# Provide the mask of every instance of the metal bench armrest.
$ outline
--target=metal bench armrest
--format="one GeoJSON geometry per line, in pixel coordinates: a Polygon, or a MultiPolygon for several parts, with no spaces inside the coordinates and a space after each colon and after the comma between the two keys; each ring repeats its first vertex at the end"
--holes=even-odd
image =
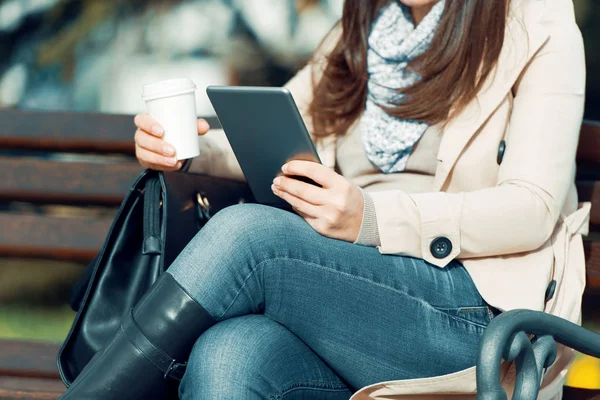
{"type": "Polygon", "coordinates": [[[492,320],[486,329],[480,345],[477,363],[477,398],[483,400],[507,400],[507,394],[501,385],[500,366],[502,359],[509,361],[515,361],[517,369],[517,376],[514,395],[514,399],[527,400],[536,400],[539,391],[544,369],[552,365],[556,357],[556,341],[586,354],[600,358],[600,335],[592,332],[566,320],[546,313],[528,310],[514,310],[502,314],[492,320]],[[534,339],[530,341],[529,335],[535,335],[534,339]]]}

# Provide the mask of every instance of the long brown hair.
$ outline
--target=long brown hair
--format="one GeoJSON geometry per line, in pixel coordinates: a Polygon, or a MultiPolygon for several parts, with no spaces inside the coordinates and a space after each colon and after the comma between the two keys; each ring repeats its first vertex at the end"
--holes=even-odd
{"type": "MultiPolygon", "coordinates": [[[[446,121],[475,98],[497,63],[504,41],[506,20],[509,0],[447,0],[443,16],[429,50],[412,61],[408,66],[422,77],[415,85],[399,90],[405,97],[400,104],[380,106],[392,116],[434,124],[446,121]]],[[[308,112],[312,119],[315,135],[343,134],[362,113],[365,107],[367,92],[367,41],[371,25],[378,13],[391,0],[345,0],[341,25],[342,31],[339,41],[327,58],[322,77],[314,85],[314,94],[308,112]]]]}

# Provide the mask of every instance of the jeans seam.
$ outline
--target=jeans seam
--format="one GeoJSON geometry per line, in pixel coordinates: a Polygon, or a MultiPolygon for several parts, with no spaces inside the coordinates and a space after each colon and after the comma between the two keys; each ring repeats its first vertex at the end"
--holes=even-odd
{"type": "Polygon", "coordinates": [[[470,324],[477,327],[485,329],[487,325],[482,324],[463,318],[459,316],[452,315],[444,312],[442,310],[436,309],[437,310],[448,316],[450,318],[454,319],[454,320],[470,324]]]}
{"type": "Polygon", "coordinates": [[[487,312],[488,310],[486,306],[482,306],[480,307],[456,307],[463,313],[474,313],[478,312],[485,311],[487,312]]]}
{"type": "Polygon", "coordinates": [[[269,397],[270,400],[279,400],[284,398],[288,394],[297,390],[316,390],[333,392],[342,391],[349,391],[345,384],[334,384],[321,381],[317,381],[305,380],[301,381],[294,382],[284,386],[278,393],[271,394],[269,397]]]}
{"type": "Polygon", "coordinates": [[[486,306],[487,308],[489,320],[490,322],[494,319],[495,315],[494,317],[494,312],[492,310],[490,306],[486,306]]]}
{"type": "MultiPolygon", "coordinates": [[[[328,267],[315,263],[297,258],[289,257],[275,257],[261,261],[253,267],[244,279],[244,283],[240,287],[231,302],[224,311],[216,320],[220,320],[224,317],[235,302],[250,278],[255,272],[258,269],[264,264],[277,261],[293,261],[328,270],[342,274],[354,279],[357,279],[398,293],[407,294],[398,290],[388,286],[374,282],[365,278],[359,277],[328,267]]],[[[412,297],[418,301],[423,302],[422,300],[412,297]]]]}
{"type": "Polygon", "coordinates": [[[459,311],[466,314],[480,312],[485,312],[488,318],[488,325],[494,317],[494,314],[490,306],[486,305],[480,306],[454,307],[448,307],[432,306],[441,312],[445,313],[451,317],[461,321],[470,323],[483,328],[487,328],[487,324],[485,325],[469,320],[458,315],[454,315],[449,313],[450,310],[461,310],[459,311]]]}
{"type": "Polygon", "coordinates": [[[320,264],[309,261],[291,257],[275,257],[261,261],[253,267],[244,280],[244,282],[230,303],[222,314],[216,320],[221,320],[233,305],[255,271],[265,264],[278,261],[293,261],[297,262],[343,275],[347,277],[377,286],[412,299],[423,306],[428,307],[439,312],[444,315],[455,320],[467,323],[480,328],[486,328],[486,326],[467,320],[462,319],[451,315],[440,310],[436,307],[430,304],[425,301],[400,290],[394,288],[368,279],[363,277],[357,276],[329,267],[324,266],[320,264]]]}
{"type": "MultiPolygon", "coordinates": [[[[224,311],[216,320],[221,320],[227,313],[231,307],[232,307],[242,291],[242,290],[246,285],[251,277],[255,272],[258,269],[265,263],[275,260],[284,259],[286,258],[272,258],[274,259],[269,259],[261,261],[253,267],[251,269],[247,276],[244,279],[244,283],[241,285],[236,294],[224,311]]],[[[263,280],[264,282],[264,275],[263,280]]]]}

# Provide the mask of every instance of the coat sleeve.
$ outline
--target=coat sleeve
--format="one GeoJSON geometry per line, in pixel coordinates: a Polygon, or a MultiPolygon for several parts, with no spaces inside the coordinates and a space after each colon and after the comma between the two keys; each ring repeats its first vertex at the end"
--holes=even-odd
{"type": "Polygon", "coordinates": [[[211,129],[207,134],[198,137],[200,148],[200,155],[192,160],[188,171],[191,173],[201,173],[216,177],[245,181],[244,175],[223,130],[221,129],[211,129]]]}
{"type": "Polygon", "coordinates": [[[551,22],[551,36],[526,67],[513,89],[515,96],[507,136],[508,147],[499,171],[498,182],[495,187],[469,192],[453,194],[440,192],[409,195],[400,191],[372,192],[380,238],[380,251],[385,254],[400,254],[421,258],[442,268],[456,258],[467,258],[518,253],[537,249],[545,243],[553,231],[574,180],[576,151],[583,112],[585,84],[585,60],[582,38],[573,18],[568,20],[564,15],[551,22]],[[451,251],[435,253],[435,246],[442,238],[442,249],[450,242],[451,251]]]}
{"type": "MultiPolygon", "coordinates": [[[[193,160],[188,171],[195,173],[204,173],[212,176],[240,180],[245,179],[242,171],[223,130],[215,129],[203,136],[199,136],[200,148],[200,156],[193,160]]],[[[309,132],[312,125],[307,115],[307,110],[313,95],[313,82],[320,78],[320,74],[326,61],[326,56],[336,43],[342,30],[337,24],[323,41],[307,64],[288,82],[284,85],[292,94],[309,132]]],[[[317,146],[317,151],[321,147],[325,147],[326,143],[321,143],[313,138],[317,146]]]]}

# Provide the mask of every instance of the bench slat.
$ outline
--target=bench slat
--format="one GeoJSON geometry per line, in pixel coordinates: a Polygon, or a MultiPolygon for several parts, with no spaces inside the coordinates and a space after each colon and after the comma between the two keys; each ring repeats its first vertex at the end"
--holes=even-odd
{"type": "Polygon", "coordinates": [[[12,200],[36,202],[56,202],[86,204],[119,205],[136,177],[144,169],[136,162],[131,162],[104,164],[100,163],[66,162],[42,160],[38,159],[0,157],[0,200],[12,200]]]}
{"type": "Polygon", "coordinates": [[[60,395],[64,393],[66,389],[62,381],[54,379],[26,378],[4,377],[0,375],[0,399],[21,400],[56,400],[60,395]]]}
{"type": "MultiPolygon", "coordinates": [[[[133,153],[132,139],[134,128],[132,115],[118,115],[90,113],[56,112],[12,110],[1,110],[0,115],[0,148],[22,148],[67,151],[82,150],[87,151],[116,152],[133,153]]],[[[577,158],[581,163],[600,164],[600,122],[585,121],[581,129],[577,158]]],[[[209,124],[214,128],[219,128],[220,124],[216,117],[207,117],[209,124]]]]}
{"type": "Polygon", "coordinates": [[[9,148],[23,148],[65,151],[70,150],[76,150],[132,153],[132,139],[135,129],[131,115],[105,115],[85,113],[47,112],[11,110],[5,110],[0,113],[0,147],[9,148]]]}
{"type": "Polygon", "coordinates": [[[0,213],[0,254],[11,257],[34,257],[63,260],[87,262],[93,258],[103,243],[113,220],[114,216],[70,218],[38,215],[12,213],[0,213]]]}
{"type": "MultiPolygon", "coordinates": [[[[88,261],[93,258],[102,245],[112,223],[114,216],[72,218],[14,213],[0,213],[0,254],[5,256],[24,257],[44,257],[63,260],[88,261]]],[[[584,242],[588,272],[600,279],[600,241],[588,241],[584,242]]]]}
{"type": "Polygon", "coordinates": [[[59,344],[27,341],[0,339],[0,376],[27,377],[50,379],[60,379],[56,365],[56,358],[59,348],[59,344]]]}
{"type": "MultiPolygon", "coordinates": [[[[135,129],[132,115],[118,115],[91,113],[58,112],[7,110],[1,110],[0,115],[0,148],[19,148],[64,151],[80,151],[133,153],[133,136],[135,129]]],[[[219,128],[220,125],[215,117],[208,117],[208,121],[212,128],[219,128]]]]}

